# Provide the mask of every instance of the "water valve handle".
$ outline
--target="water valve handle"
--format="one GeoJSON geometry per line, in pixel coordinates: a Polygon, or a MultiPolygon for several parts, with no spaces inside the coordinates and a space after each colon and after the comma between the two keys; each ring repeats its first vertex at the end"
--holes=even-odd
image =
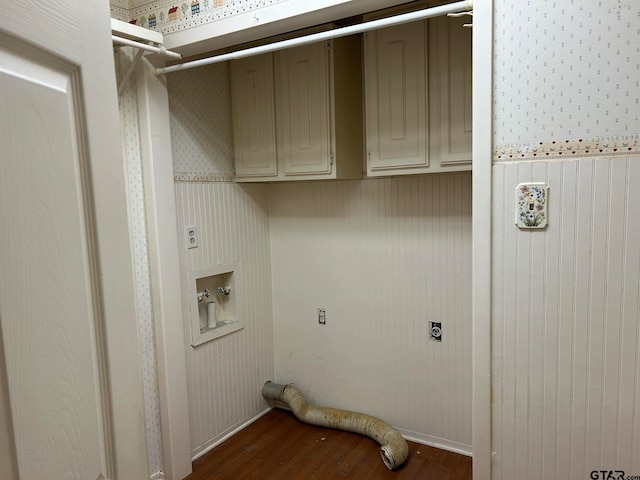
{"type": "Polygon", "coordinates": [[[208,298],[209,297],[211,293],[209,289],[205,289],[201,292],[198,292],[197,295],[198,302],[200,303],[202,302],[204,298],[208,298]]]}

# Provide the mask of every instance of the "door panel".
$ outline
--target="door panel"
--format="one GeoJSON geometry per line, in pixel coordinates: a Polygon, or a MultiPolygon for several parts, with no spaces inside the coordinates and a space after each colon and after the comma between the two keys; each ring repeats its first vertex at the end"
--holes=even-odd
{"type": "Polygon", "coordinates": [[[264,55],[249,57],[233,61],[230,65],[232,97],[236,175],[238,177],[269,176],[277,176],[277,162],[276,158],[273,71],[273,55],[269,53],[264,55]]]}
{"type": "Polygon", "coordinates": [[[107,479],[148,478],[144,429],[143,402],[124,183],[124,169],[120,147],[114,68],[109,35],[108,3],[61,0],[43,16],[34,10],[43,10],[28,0],[4,5],[0,23],[0,136],[2,171],[0,178],[0,357],[0,430],[0,441],[8,444],[14,452],[0,458],[13,463],[19,479],[107,479]]]}
{"type": "Polygon", "coordinates": [[[8,390],[6,375],[6,365],[4,359],[4,343],[2,337],[2,332],[0,328],[0,470],[3,476],[3,480],[18,480],[17,460],[14,441],[8,390]]]}
{"type": "Polygon", "coordinates": [[[431,44],[435,49],[432,56],[434,61],[431,70],[434,76],[439,98],[439,107],[435,112],[434,117],[438,120],[437,125],[439,131],[437,140],[438,150],[438,156],[442,165],[452,165],[471,162],[472,138],[472,90],[471,86],[472,78],[471,71],[472,47],[471,29],[462,26],[467,20],[460,18],[441,17],[431,20],[435,41],[431,44]]]}
{"type": "Polygon", "coordinates": [[[427,98],[426,94],[427,82],[425,59],[425,22],[417,22],[388,28],[367,33],[365,70],[367,94],[367,135],[369,139],[369,173],[390,169],[424,167],[429,166],[428,149],[428,140],[427,98]]]}
{"type": "Polygon", "coordinates": [[[279,61],[279,86],[277,100],[277,130],[279,154],[282,157],[285,175],[323,174],[331,172],[330,120],[328,67],[329,63],[327,41],[284,50],[277,53],[279,61]]]}
{"type": "Polygon", "coordinates": [[[100,386],[104,382],[101,352],[97,350],[96,333],[100,331],[97,288],[93,283],[96,273],[91,269],[95,248],[89,240],[84,201],[88,198],[86,153],[77,136],[85,122],[79,114],[83,110],[73,92],[77,90],[77,71],[71,67],[66,71],[4,49],[0,51],[0,94],[4,101],[0,122],[0,136],[5,156],[0,190],[2,194],[0,268],[3,272],[0,286],[1,325],[5,341],[5,358],[20,472],[24,478],[43,478],[53,471],[76,478],[108,478],[106,445],[100,386]],[[49,426],[47,435],[40,430],[42,422],[49,426]]]}

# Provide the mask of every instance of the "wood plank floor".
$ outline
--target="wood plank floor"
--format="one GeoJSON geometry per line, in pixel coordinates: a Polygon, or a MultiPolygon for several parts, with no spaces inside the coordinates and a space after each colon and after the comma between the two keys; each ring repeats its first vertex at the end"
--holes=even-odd
{"type": "Polygon", "coordinates": [[[409,442],[410,453],[404,465],[396,471],[389,471],[381,460],[378,444],[373,440],[356,434],[311,426],[300,422],[288,411],[273,410],[193,463],[193,473],[184,480],[287,480],[310,479],[325,480],[338,479],[365,480],[390,479],[399,480],[422,479],[455,480],[471,480],[471,458],[431,447],[409,442]]]}

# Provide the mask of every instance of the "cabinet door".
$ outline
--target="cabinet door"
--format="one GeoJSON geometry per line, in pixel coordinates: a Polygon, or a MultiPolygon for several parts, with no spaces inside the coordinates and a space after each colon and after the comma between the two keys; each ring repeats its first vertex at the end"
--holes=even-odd
{"type": "Polygon", "coordinates": [[[432,140],[435,153],[438,157],[442,166],[471,162],[472,142],[472,35],[470,29],[462,26],[469,19],[441,17],[430,21],[431,55],[430,70],[432,74],[431,84],[433,88],[435,110],[432,110],[433,132],[432,140]]]}
{"type": "Polygon", "coordinates": [[[232,61],[230,69],[236,177],[277,176],[276,143],[274,109],[273,54],[266,54],[232,61]]]}
{"type": "Polygon", "coordinates": [[[322,42],[280,51],[276,57],[276,76],[278,88],[276,94],[276,106],[278,153],[286,176],[294,175],[325,174],[331,173],[332,164],[331,159],[330,113],[329,98],[329,43],[322,42]]]}
{"type": "Polygon", "coordinates": [[[425,22],[417,22],[366,33],[365,40],[365,74],[368,165],[368,175],[389,174],[389,170],[427,167],[429,163],[428,152],[427,79],[426,73],[425,22]]]}

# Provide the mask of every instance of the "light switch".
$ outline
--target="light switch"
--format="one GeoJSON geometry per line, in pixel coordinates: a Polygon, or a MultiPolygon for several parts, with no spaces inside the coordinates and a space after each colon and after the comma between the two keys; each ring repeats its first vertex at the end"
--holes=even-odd
{"type": "Polygon", "coordinates": [[[547,208],[548,206],[548,186],[544,183],[522,183],[517,186],[516,191],[516,225],[522,229],[542,229],[546,227],[548,218],[547,208]]]}

